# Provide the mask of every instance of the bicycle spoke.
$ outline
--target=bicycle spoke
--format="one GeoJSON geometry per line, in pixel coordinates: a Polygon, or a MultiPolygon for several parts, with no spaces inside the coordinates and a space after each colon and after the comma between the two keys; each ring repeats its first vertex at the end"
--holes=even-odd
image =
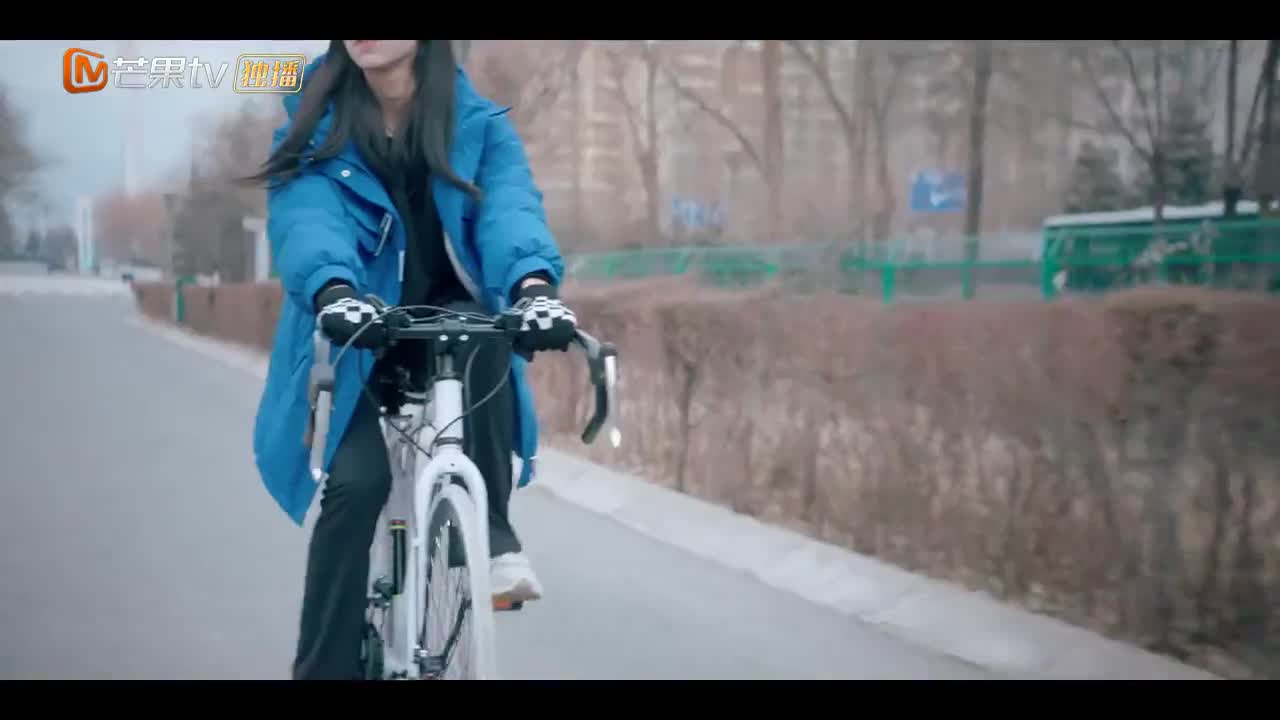
{"type": "Polygon", "coordinates": [[[467,593],[467,574],[470,569],[465,562],[459,567],[450,567],[456,529],[450,522],[441,526],[437,537],[433,539],[434,546],[428,578],[428,598],[423,627],[423,636],[420,641],[429,658],[433,678],[442,679],[456,675],[466,677],[470,670],[470,642],[458,641],[468,637],[464,632],[470,616],[471,600],[467,593]]]}
{"type": "Polygon", "coordinates": [[[465,619],[470,606],[470,598],[464,596],[462,603],[460,605],[452,631],[446,643],[444,655],[446,659],[451,659],[465,619]]]}

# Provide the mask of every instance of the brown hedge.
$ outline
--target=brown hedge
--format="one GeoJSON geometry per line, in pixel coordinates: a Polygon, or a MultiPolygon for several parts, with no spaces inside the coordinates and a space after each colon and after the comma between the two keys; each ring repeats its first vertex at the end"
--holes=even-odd
{"type": "MultiPolygon", "coordinates": [[[[840,296],[788,296],[768,288],[751,294],[703,292],[676,283],[647,283],[623,288],[580,290],[572,300],[586,328],[621,348],[623,448],[581,447],[574,438],[591,407],[585,366],[578,356],[540,356],[531,366],[546,431],[572,450],[773,522],[1176,656],[1231,677],[1280,677],[1280,425],[1280,342],[1275,329],[1279,303],[1267,297],[1181,290],[1152,290],[1057,302],[936,304],[888,308],[840,296]]],[[[278,288],[189,289],[189,318],[198,330],[267,347],[278,306],[278,288]]],[[[155,297],[139,292],[142,306],[163,307],[155,297]]]]}

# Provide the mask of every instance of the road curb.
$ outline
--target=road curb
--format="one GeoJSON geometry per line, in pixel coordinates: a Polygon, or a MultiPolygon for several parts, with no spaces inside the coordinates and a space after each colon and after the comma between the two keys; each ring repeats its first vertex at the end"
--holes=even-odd
{"type": "MultiPolygon", "coordinates": [[[[749,574],[761,582],[863,622],[912,645],[956,658],[1007,677],[1073,679],[1215,679],[1210,673],[1069,624],[1006,604],[993,597],[923,576],[759,520],[591,462],[563,450],[544,447],[539,458],[538,475],[530,489],[541,489],[573,505],[608,517],[640,533],[726,567],[749,574]]],[[[203,336],[138,314],[135,323],[180,345],[241,369],[262,381],[266,377],[267,357],[259,350],[203,336]]]]}
{"type": "Polygon", "coordinates": [[[598,465],[556,449],[543,450],[538,477],[534,484],[573,504],[604,514],[639,532],[755,578],[766,584],[857,619],[904,641],[1010,677],[1076,679],[1213,679],[1207,672],[1045,616],[1010,606],[988,595],[909,572],[876,559],[850,551],[598,465]]]}

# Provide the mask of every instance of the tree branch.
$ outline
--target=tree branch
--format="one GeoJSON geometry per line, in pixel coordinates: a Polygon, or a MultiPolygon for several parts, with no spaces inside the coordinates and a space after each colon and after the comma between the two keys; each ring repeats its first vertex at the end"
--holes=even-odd
{"type": "Polygon", "coordinates": [[[1261,101],[1268,79],[1274,77],[1277,63],[1280,58],[1280,41],[1274,40],[1268,40],[1267,52],[1263,63],[1263,67],[1257,81],[1245,127],[1245,137],[1239,164],[1242,168],[1247,165],[1252,153],[1255,138],[1260,134],[1255,130],[1256,113],[1261,105],[1261,101]]]}
{"type": "Polygon", "coordinates": [[[610,61],[612,75],[617,85],[615,94],[622,105],[632,139],[638,154],[642,154],[647,151],[641,139],[641,135],[637,119],[637,110],[631,101],[625,87],[625,74],[626,68],[624,59],[617,50],[608,50],[607,55],[610,61]]]}
{"type": "Polygon", "coordinates": [[[887,59],[889,64],[889,74],[886,82],[885,93],[882,104],[882,112],[886,114],[896,96],[898,90],[901,86],[906,69],[913,59],[910,55],[890,54],[887,59]]]}
{"type": "Polygon", "coordinates": [[[1155,40],[1156,45],[1155,52],[1155,62],[1153,70],[1154,78],[1154,98],[1155,134],[1152,139],[1154,153],[1164,154],[1164,110],[1165,98],[1163,84],[1164,51],[1163,40],[1155,40]]]}
{"type": "Polygon", "coordinates": [[[1226,54],[1226,48],[1217,45],[1207,50],[1212,54],[1204,75],[1201,80],[1197,89],[1197,94],[1201,101],[1207,103],[1209,99],[1209,95],[1217,72],[1226,54]]]}
{"type": "Polygon", "coordinates": [[[1152,162],[1152,153],[1139,142],[1137,138],[1125,124],[1104,91],[1098,76],[1086,54],[1080,53],[1077,58],[1084,70],[1097,99],[1102,105],[1115,129],[1123,136],[1137,154],[1149,163],[1152,162]]]}
{"type": "Polygon", "coordinates": [[[7,89],[0,85],[0,203],[11,193],[18,195],[18,199],[25,202],[31,200],[29,183],[45,163],[27,137],[27,119],[10,99],[7,89]]]}
{"type": "Polygon", "coordinates": [[[582,51],[581,45],[575,41],[561,53],[550,58],[531,71],[521,89],[520,109],[529,119],[536,117],[547,107],[555,103],[563,89],[564,79],[576,62],[582,51]],[[524,97],[526,91],[532,88],[537,92],[531,97],[524,97]],[[540,78],[542,82],[528,82],[534,78],[540,78]]]}
{"type": "Polygon", "coordinates": [[[766,175],[766,167],[761,157],[750,140],[736,124],[721,110],[713,107],[703,98],[694,91],[684,86],[673,71],[665,63],[660,66],[678,96],[690,102],[729,132],[739,141],[744,152],[762,176],[766,175]]]}
{"type": "MultiPolygon", "coordinates": [[[[1112,45],[1120,54],[1126,65],[1132,85],[1138,98],[1141,117],[1154,147],[1157,136],[1152,120],[1149,101],[1143,87],[1132,51],[1118,40],[1111,40],[1112,45]]],[[[1158,54],[1156,60],[1157,66],[1161,65],[1161,59],[1158,54]]]]}
{"type": "Polygon", "coordinates": [[[817,60],[803,45],[801,41],[795,40],[789,40],[785,43],[793,50],[802,62],[811,72],[818,81],[831,105],[837,114],[842,125],[849,134],[854,133],[855,125],[849,109],[842,103],[835,88],[828,70],[820,65],[817,60]]]}

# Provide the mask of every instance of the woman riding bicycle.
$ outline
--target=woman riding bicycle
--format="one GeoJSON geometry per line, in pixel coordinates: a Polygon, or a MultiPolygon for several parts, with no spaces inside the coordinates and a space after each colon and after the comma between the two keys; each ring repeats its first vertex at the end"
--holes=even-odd
{"type": "MultiPolygon", "coordinates": [[[[478,94],[456,62],[449,40],[333,40],[327,52],[304,69],[302,91],[285,99],[288,121],[274,133],[271,155],[255,180],[268,182],[268,233],[284,299],[254,433],[255,460],[269,493],[300,527],[318,488],[308,467],[308,449],[301,443],[308,413],[307,386],[316,326],[335,344],[345,344],[376,312],[364,299],[370,293],[394,305],[428,305],[493,314],[513,306],[526,309],[527,329],[518,341],[524,353],[569,347],[577,320],[556,296],[564,268],[521,142],[504,109],[478,94]],[[552,323],[533,323],[534,307],[552,323]]],[[[378,409],[363,389],[401,367],[414,370],[413,382],[425,386],[426,353],[403,347],[375,362],[381,327],[376,324],[359,334],[336,368],[332,418],[323,456],[327,478],[309,550],[294,678],[356,678],[367,596],[370,548],[379,514],[388,497],[391,475],[378,409]]],[[[542,590],[507,516],[513,481],[513,451],[523,459],[519,487],[531,481],[536,450],[536,419],[522,356],[481,348],[473,361],[467,393],[472,398],[488,395],[510,366],[510,383],[464,420],[465,449],[487,481],[494,600],[520,602],[539,598],[542,590]]]]}

